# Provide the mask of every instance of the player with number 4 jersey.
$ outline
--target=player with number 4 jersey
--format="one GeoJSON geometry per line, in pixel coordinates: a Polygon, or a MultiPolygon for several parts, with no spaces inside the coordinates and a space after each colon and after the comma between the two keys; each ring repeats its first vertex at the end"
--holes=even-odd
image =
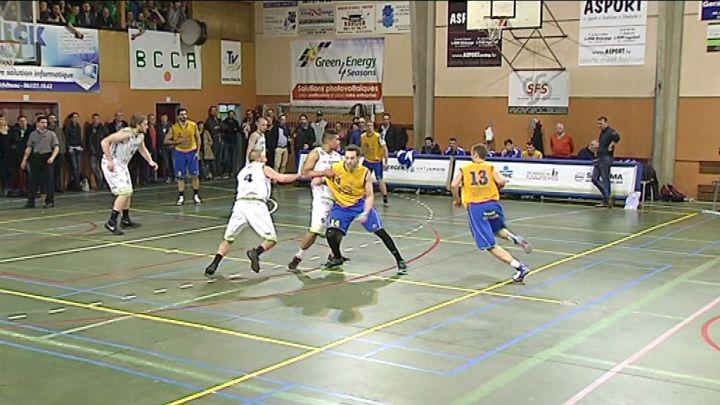
{"type": "Polygon", "coordinates": [[[488,153],[487,145],[479,144],[472,147],[472,162],[461,167],[456,173],[452,183],[452,190],[455,207],[466,206],[468,213],[469,226],[477,247],[482,250],[487,250],[497,258],[513,267],[516,271],[512,278],[516,282],[521,282],[529,272],[529,267],[515,259],[509,252],[496,244],[495,236],[511,241],[515,244],[521,246],[526,253],[531,253],[532,245],[524,237],[511,233],[506,227],[503,209],[499,202],[500,197],[499,191],[508,181],[498,172],[494,169],[493,165],[485,160],[488,153]],[[462,187],[462,195],[460,196],[460,187],[462,187]]]}

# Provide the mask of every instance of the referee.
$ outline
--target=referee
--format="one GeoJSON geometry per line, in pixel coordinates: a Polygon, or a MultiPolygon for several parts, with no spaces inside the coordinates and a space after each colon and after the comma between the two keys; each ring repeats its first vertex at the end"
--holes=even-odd
{"type": "Polygon", "coordinates": [[[21,164],[21,169],[26,171],[29,158],[30,164],[28,199],[24,208],[34,208],[36,195],[39,185],[42,190],[46,190],[46,195],[44,208],[49,208],[54,207],[54,161],[59,152],[59,143],[57,135],[52,131],[47,129],[48,121],[46,116],[41,115],[36,118],[36,128],[29,136],[23,158],[21,164]]]}

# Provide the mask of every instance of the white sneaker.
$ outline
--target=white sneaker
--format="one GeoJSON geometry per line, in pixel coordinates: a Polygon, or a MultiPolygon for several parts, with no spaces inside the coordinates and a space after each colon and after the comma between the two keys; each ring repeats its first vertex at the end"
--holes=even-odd
{"type": "Polygon", "coordinates": [[[179,196],[177,201],[176,204],[178,206],[182,206],[184,203],[184,196],[179,196]]]}
{"type": "Polygon", "coordinates": [[[196,205],[201,205],[202,203],[200,198],[198,194],[194,195],[193,199],[196,205]]]}

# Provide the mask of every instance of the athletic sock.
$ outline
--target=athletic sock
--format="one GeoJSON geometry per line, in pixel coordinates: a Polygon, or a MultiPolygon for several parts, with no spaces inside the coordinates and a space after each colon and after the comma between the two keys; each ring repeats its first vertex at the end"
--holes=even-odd
{"type": "Polygon", "coordinates": [[[179,197],[184,197],[184,191],[179,191],[178,193],[179,197]]]}
{"type": "Polygon", "coordinates": [[[382,240],[386,247],[398,262],[403,260],[403,259],[398,250],[393,240],[390,236],[383,228],[379,230],[374,233],[382,240]]]}
{"type": "Polygon", "coordinates": [[[296,252],[295,257],[298,257],[296,258],[302,259],[302,257],[305,251],[304,249],[299,249],[297,253],[296,252]]]}
{"type": "Polygon", "coordinates": [[[341,259],[342,255],[340,249],[340,244],[342,240],[342,233],[338,230],[334,228],[331,228],[326,231],[326,238],[333,254],[334,259],[341,259]]]}
{"type": "Polygon", "coordinates": [[[265,248],[261,245],[255,249],[257,253],[258,257],[259,256],[264,252],[265,252],[265,248]]]}
{"type": "Polygon", "coordinates": [[[519,269],[521,265],[521,263],[515,259],[512,259],[511,263],[510,261],[510,266],[516,269],[519,269]]]}
{"type": "Polygon", "coordinates": [[[519,244],[519,239],[516,235],[511,232],[507,230],[506,229],[508,237],[514,244],[519,244]]]}
{"type": "Polygon", "coordinates": [[[117,219],[120,213],[119,211],[114,210],[113,209],[109,220],[108,223],[113,226],[117,224],[117,219]]]}
{"type": "Polygon", "coordinates": [[[212,263],[212,264],[217,265],[218,265],[223,258],[223,256],[219,254],[216,254],[212,263]]]}
{"type": "Polygon", "coordinates": [[[126,209],[122,210],[122,220],[127,222],[128,221],[130,220],[129,213],[129,209],[126,209]]]}
{"type": "Polygon", "coordinates": [[[198,195],[199,193],[199,189],[193,189],[193,193],[194,195],[198,195]]]}

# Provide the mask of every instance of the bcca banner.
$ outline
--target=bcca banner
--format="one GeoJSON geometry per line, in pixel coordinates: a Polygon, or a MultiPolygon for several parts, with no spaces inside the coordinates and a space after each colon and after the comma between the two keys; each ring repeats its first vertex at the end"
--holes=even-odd
{"type": "Polygon", "coordinates": [[[384,56],[384,38],[354,38],[352,39],[326,40],[297,40],[292,43],[291,61],[292,65],[292,82],[291,103],[298,104],[346,105],[351,106],[359,103],[382,104],[382,87],[384,56]]]}
{"type": "Polygon", "coordinates": [[[130,80],[130,89],[202,89],[202,81],[201,48],[197,46],[189,46],[182,44],[179,34],[166,32],[146,31],[140,35],[138,30],[129,28],[128,33],[129,42],[130,80]]]}

